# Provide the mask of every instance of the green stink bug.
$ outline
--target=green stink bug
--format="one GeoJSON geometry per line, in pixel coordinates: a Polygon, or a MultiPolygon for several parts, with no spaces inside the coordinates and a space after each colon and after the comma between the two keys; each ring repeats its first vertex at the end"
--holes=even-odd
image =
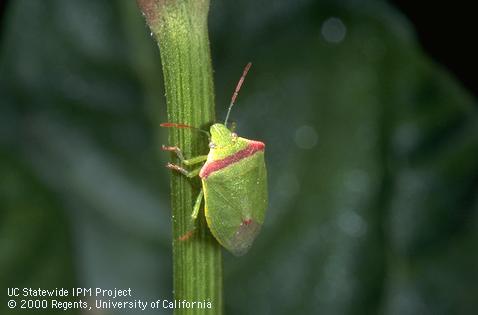
{"type": "MultiPolygon", "coordinates": [[[[247,252],[258,234],[263,223],[268,202],[267,191],[267,177],[264,156],[265,143],[239,137],[227,127],[228,118],[251,63],[248,62],[232,96],[224,124],[216,123],[210,127],[210,133],[209,154],[185,159],[180,149],[175,146],[163,146],[163,150],[175,152],[182,163],[187,166],[200,164],[205,161],[202,166],[190,171],[181,166],[169,163],[166,167],[180,172],[189,178],[197,176],[201,177],[202,187],[193,209],[192,220],[197,218],[203,197],[205,204],[204,212],[209,229],[218,242],[233,254],[239,256],[247,252]]],[[[190,128],[198,129],[187,125],[172,123],[163,123],[162,127],[190,128]]],[[[179,239],[186,240],[192,235],[193,231],[190,231],[179,239]]]]}

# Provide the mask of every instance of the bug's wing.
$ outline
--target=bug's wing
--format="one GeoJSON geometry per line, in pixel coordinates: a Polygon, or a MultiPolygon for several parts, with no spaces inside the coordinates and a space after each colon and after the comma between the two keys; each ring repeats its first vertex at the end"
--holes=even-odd
{"type": "Polygon", "coordinates": [[[264,220],[265,213],[267,206],[267,177],[263,151],[257,153],[218,171],[203,180],[206,207],[205,214],[209,228],[219,243],[235,255],[242,255],[247,252],[259,232],[264,220]]]}

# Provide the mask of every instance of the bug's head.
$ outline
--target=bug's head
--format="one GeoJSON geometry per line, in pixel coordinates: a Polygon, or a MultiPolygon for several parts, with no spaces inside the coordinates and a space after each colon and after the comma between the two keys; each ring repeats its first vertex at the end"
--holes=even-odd
{"type": "Polygon", "coordinates": [[[212,125],[210,129],[211,139],[211,143],[216,147],[222,147],[230,144],[234,141],[237,136],[237,135],[227,128],[224,124],[217,123],[212,125]]]}

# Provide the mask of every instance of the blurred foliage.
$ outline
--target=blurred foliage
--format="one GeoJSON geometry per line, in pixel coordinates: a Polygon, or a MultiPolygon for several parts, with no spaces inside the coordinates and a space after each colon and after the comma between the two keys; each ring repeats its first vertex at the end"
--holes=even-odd
{"type": "MultiPolygon", "coordinates": [[[[213,1],[210,16],[210,32],[217,91],[218,117],[223,117],[227,102],[244,64],[251,59],[255,63],[232,114],[242,136],[266,141],[270,184],[270,208],[264,230],[249,254],[241,258],[225,256],[226,313],[231,314],[473,314],[478,307],[478,197],[478,116],[476,102],[448,73],[422,53],[410,25],[395,9],[380,1],[248,1],[236,2],[213,1]]],[[[162,166],[168,156],[158,153],[159,143],[165,143],[166,133],[155,127],[166,118],[158,52],[133,1],[61,0],[10,0],[2,27],[0,59],[0,283],[7,287],[132,287],[137,298],[154,300],[171,298],[171,251],[168,174],[162,166]]]]}

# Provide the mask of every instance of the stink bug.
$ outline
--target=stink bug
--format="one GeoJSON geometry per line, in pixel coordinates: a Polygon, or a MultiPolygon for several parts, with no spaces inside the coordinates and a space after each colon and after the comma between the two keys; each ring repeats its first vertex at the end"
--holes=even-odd
{"type": "MultiPolygon", "coordinates": [[[[191,128],[209,134],[209,154],[185,159],[180,149],[175,146],[163,146],[163,150],[174,152],[185,166],[195,165],[205,162],[201,167],[189,171],[179,165],[168,163],[167,167],[181,173],[189,178],[197,176],[201,178],[202,188],[193,208],[192,217],[193,222],[197,217],[203,197],[205,204],[204,212],[209,229],[218,242],[233,254],[238,256],[246,253],[258,234],[263,223],[268,202],[267,189],[267,177],[264,156],[264,143],[239,137],[227,127],[229,115],[251,64],[248,62],[232,96],[224,124],[216,123],[210,127],[210,133],[184,124],[168,123],[161,124],[162,127],[191,128]]],[[[178,239],[185,240],[192,236],[193,231],[189,231],[178,239]]]]}

